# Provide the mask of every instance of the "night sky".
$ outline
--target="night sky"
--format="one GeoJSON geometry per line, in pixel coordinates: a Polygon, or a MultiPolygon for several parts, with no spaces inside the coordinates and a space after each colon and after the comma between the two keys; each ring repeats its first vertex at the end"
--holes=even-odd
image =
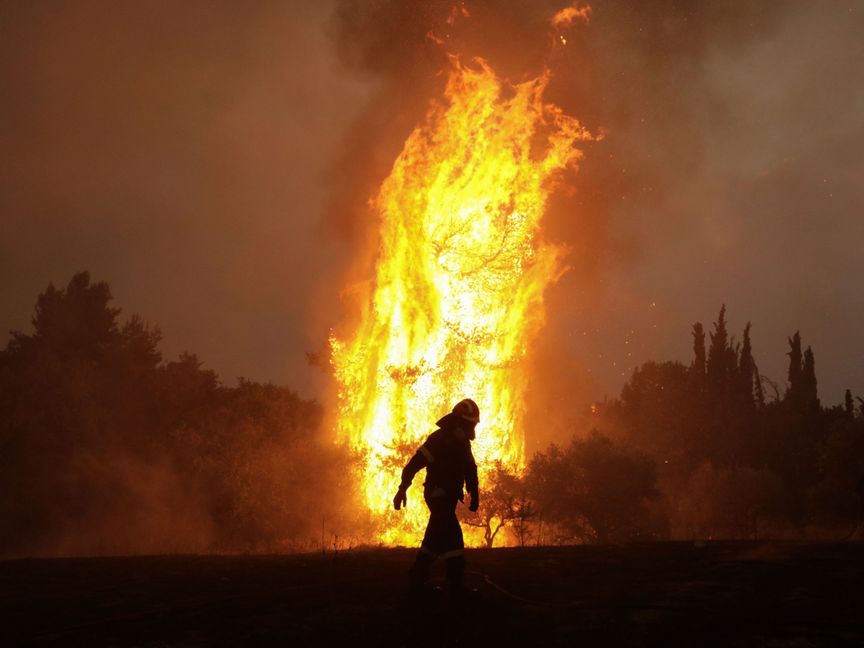
{"type": "MultiPolygon", "coordinates": [[[[409,131],[440,88],[440,53],[424,34],[441,27],[446,3],[391,2],[5,2],[0,7],[0,328],[28,330],[35,296],[51,282],[62,286],[79,269],[110,283],[118,305],[162,327],[165,357],[190,349],[230,384],[239,376],[287,384],[306,396],[322,395],[326,375],[306,362],[306,351],[322,352],[330,329],[342,317],[339,292],[358,249],[375,229],[366,204],[409,131]]],[[[708,326],[724,302],[735,334],[750,320],[756,359],[762,373],[784,385],[787,339],[797,328],[814,350],[823,404],[840,402],[845,387],[864,397],[864,6],[864,2],[648,2],[594,2],[591,25],[574,29],[566,46],[551,46],[545,20],[564,2],[465,2],[472,16],[452,33],[453,48],[488,57],[496,69],[517,79],[538,70],[546,56],[555,75],[549,97],[607,138],[588,146],[572,190],[550,204],[547,237],[572,247],[571,270],[549,293],[549,324],[537,350],[579,402],[615,395],[634,366],[649,359],[690,361],[690,326],[698,319],[708,326]]]]}

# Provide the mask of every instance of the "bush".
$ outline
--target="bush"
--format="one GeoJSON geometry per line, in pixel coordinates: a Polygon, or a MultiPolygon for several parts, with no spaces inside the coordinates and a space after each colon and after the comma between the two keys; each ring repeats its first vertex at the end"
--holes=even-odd
{"type": "Polygon", "coordinates": [[[545,521],[559,525],[575,539],[602,542],[632,540],[652,537],[654,525],[646,503],[657,496],[655,466],[647,455],[621,447],[595,431],[586,439],[573,439],[564,450],[552,444],[546,452],[536,454],[530,462],[528,478],[530,491],[545,521]]]}

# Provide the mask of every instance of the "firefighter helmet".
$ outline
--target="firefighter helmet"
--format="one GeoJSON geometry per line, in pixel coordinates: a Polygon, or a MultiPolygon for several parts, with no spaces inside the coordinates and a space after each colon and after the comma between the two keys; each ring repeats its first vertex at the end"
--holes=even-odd
{"type": "Polygon", "coordinates": [[[466,398],[455,405],[452,411],[453,413],[462,418],[473,423],[479,423],[479,408],[475,402],[471,398],[466,398]]]}

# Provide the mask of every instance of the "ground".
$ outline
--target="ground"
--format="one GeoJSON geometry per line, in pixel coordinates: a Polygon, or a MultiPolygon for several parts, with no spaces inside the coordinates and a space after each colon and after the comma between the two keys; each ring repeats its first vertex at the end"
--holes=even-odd
{"type": "Polygon", "coordinates": [[[0,562],[0,641],[3,645],[164,646],[450,646],[659,646],[824,647],[864,646],[864,544],[664,543],[638,545],[469,550],[467,583],[473,591],[460,612],[448,609],[445,596],[433,593],[420,605],[405,597],[406,571],[413,559],[413,551],[380,549],[286,556],[165,556],[114,558],[8,560],[0,562]]]}

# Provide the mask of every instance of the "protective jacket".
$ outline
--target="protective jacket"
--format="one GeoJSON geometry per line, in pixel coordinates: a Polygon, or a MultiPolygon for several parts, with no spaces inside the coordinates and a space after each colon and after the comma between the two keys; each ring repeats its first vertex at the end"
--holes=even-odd
{"type": "Polygon", "coordinates": [[[469,428],[461,418],[452,414],[448,414],[437,422],[439,428],[428,437],[403,469],[400,488],[407,489],[417,472],[425,467],[427,472],[424,484],[424,496],[427,501],[438,498],[448,498],[464,500],[463,485],[474,499],[478,501],[478,482],[477,467],[471,449],[471,438],[473,438],[473,429],[469,428]]]}

